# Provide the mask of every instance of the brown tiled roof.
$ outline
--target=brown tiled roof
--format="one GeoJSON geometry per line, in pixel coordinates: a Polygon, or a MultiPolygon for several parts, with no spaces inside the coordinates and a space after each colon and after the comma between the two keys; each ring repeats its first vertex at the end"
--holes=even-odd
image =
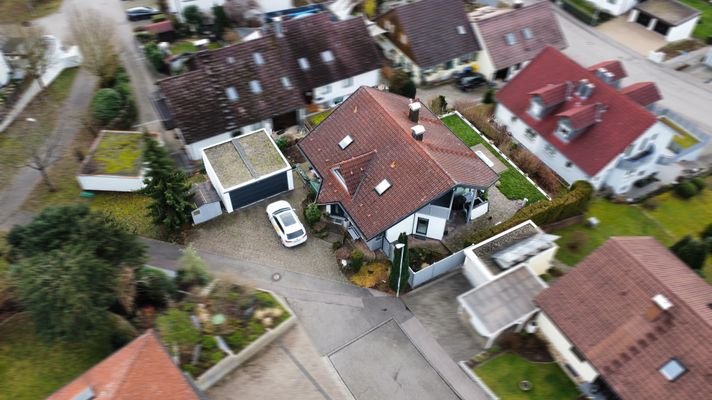
{"type": "Polygon", "coordinates": [[[617,81],[626,77],[627,77],[627,74],[622,63],[617,60],[608,60],[592,65],[587,68],[588,71],[594,73],[600,68],[603,68],[614,75],[614,81],[617,81]]]}
{"type": "Polygon", "coordinates": [[[671,400],[684,400],[709,399],[712,392],[712,346],[708,343],[712,337],[712,288],[664,247],[652,238],[630,237],[626,238],[612,238],[534,300],[571,342],[578,348],[622,399],[671,400]],[[677,358],[688,371],[673,382],[668,381],[658,370],[672,358],[677,358]],[[655,307],[652,298],[659,294],[664,295],[673,305],[652,321],[648,313],[655,307]]]}
{"type": "Polygon", "coordinates": [[[466,15],[463,2],[459,0],[421,0],[396,7],[376,19],[378,23],[383,29],[385,20],[393,20],[399,29],[395,34],[386,33],[387,37],[422,68],[428,68],[480,50],[479,45],[466,15]],[[399,37],[401,32],[407,36],[407,44],[403,44],[399,37]],[[464,35],[458,32],[460,25],[464,31],[464,35]]]}
{"type": "Polygon", "coordinates": [[[542,102],[544,107],[548,107],[559,104],[564,101],[573,89],[573,83],[569,82],[563,82],[555,84],[548,84],[542,87],[527,93],[530,95],[538,95],[542,102]]]}
{"type": "Polygon", "coordinates": [[[89,387],[93,392],[96,400],[128,400],[141,399],[164,400],[199,400],[200,398],[186,378],[174,363],[154,332],[149,330],[50,396],[46,400],[72,400],[89,387]]]}
{"type": "Polygon", "coordinates": [[[549,1],[539,1],[508,12],[480,19],[475,24],[483,49],[490,55],[493,64],[497,70],[510,67],[533,59],[538,53],[548,45],[561,50],[567,46],[559,24],[549,1]],[[504,36],[509,33],[513,33],[516,39],[516,43],[510,46],[506,41],[504,36]],[[532,39],[525,39],[523,31],[528,28],[532,35],[532,39]]]}
{"type": "Polygon", "coordinates": [[[146,25],[145,28],[148,32],[155,34],[169,32],[173,31],[173,26],[171,20],[162,21],[146,25]]]}
{"type": "Polygon", "coordinates": [[[357,17],[342,21],[333,21],[330,13],[321,13],[317,15],[283,22],[283,37],[268,33],[260,38],[220,49],[197,52],[193,61],[197,70],[161,80],[157,83],[169,109],[187,143],[192,143],[282,114],[305,107],[304,93],[317,87],[381,68],[381,59],[362,19],[357,17]],[[225,90],[230,87],[234,87],[239,98],[235,101],[229,101],[225,90]],[[298,58],[307,57],[310,67],[309,71],[302,71],[298,63],[298,58]],[[330,50],[335,58],[332,62],[323,62],[320,52],[330,50]],[[261,92],[254,94],[250,86],[252,80],[260,82],[261,92]],[[254,53],[259,53],[263,61],[263,65],[257,65],[254,53]],[[287,78],[292,88],[284,88],[282,77],[287,78]]]}
{"type": "Polygon", "coordinates": [[[411,127],[417,125],[408,119],[408,98],[370,88],[362,87],[353,94],[298,144],[312,165],[323,179],[317,201],[322,204],[340,203],[367,239],[372,238],[458,185],[482,188],[490,187],[497,179],[497,175],[461,141],[426,107],[421,107],[419,122],[426,130],[422,141],[416,141],[411,134],[411,127]],[[357,170],[353,183],[347,180],[348,192],[331,171],[335,167],[345,165],[357,170]],[[373,188],[386,178],[392,186],[380,197],[373,188]],[[338,144],[348,134],[354,141],[342,151],[338,144]],[[357,180],[361,183],[357,190],[351,192],[357,180]]]}
{"type": "Polygon", "coordinates": [[[621,93],[627,96],[632,100],[643,106],[647,106],[656,102],[662,99],[662,97],[655,83],[651,82],[640,82],[625,87],[620,90],[621,93]]]}

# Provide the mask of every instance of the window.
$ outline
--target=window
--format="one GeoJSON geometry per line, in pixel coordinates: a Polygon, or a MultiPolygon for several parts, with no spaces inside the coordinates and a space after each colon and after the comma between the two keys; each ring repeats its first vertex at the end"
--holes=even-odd
{"type": "Polygon", "coordinates": [[[646,147],[649,141],[649,138],[645,138],[641,143],[640,147],[639,145],[639,150],[644,150],[646,147]]]}
{"type": "Polygon", "coordinates": [[[518,119],[519,118],[515,115],[512,115],[510,118],[511,122],[516,122],[518,119]]]}
{"type": "Polygon", "coordinates": [[[552,145],[548,144],[547,144],[544,149],[545,152],[548,156],[553,157],[556,155],[556,150],[552,145]]]}
{"type": "Polygon", "coordinates": [[[571,347],[570,350],[576,357],[579,361],[584,362],[586,361],[586,359],[580,351],[574,346],[575,347],[571,347]]]}
{"type": "Polygon", "coordinates": [[[291,89],[292,87],[291,83],[288,77],[284,76],[281,78],[281,82],[284,88],[287,89],[291,89]]]}
{"type": "Polygon", "coordinates": [[[256,65],[262,65],[264,64],[264,60],[261,54],[262,53],[256,52],[254,53],[253,54],[253,59],[256,65]]]}
{"type": "Polygon", "coordinates": [[[229,86],[225,91],[229,101],[234,102],[238,100],[239,98],[238,92],[234,86],[229,86]]]}
{"type": "Polygon", "coordinates": [[[476,56],[476,53],[470,53],[463,56],[459,58],[460,63],[465,64],[475,60],[476,56]]]}
{"type": "Polygon", "coordinates": [[[530,106],[528,110],[528,113],[533,117],[537,119],[540,119],[543,113],[544,109],[543,105],[542,104],[537,97],[533,97],[530,102],[530,106]]]}
{"type": "Polygon", "coordinates": [[[672,358],[662,366],[658,371],[669,381],[674,381],[677,379],[687,371],[684,365],[680,361],[675,358],[672,358]]]}
{"type": "Polygon", "coordinates": [[[307,71],[310,69],[310,65],[307,59],[308,58],[303,57],[298,59],[298,63],[300,67],[303,71],[307,71]]]}
{"type": "Polygon", "coordinates": [[[334,61],[334,57],[333,53],[329,50],[325,50],[327,51],[323,51],[320,53],[322,61],[326,63],[330,63],[330,62],[334,61]]]}
{"type": "Polygon", "coordinates": [[[607,0],[608,3],[614,5],[617,3],[617,0],[607,0]]]}
{"type": "Polygon", "coordinates": [[[566,122],[560,121],[558,126],[557,133],[562,137],[566,139],[567,139],[571,136],[572,131],[566,122]]]}
{"type": "Polygon", "coordinates": [[[516,37],[514,33],[508,33],[504,36],[506,44],[510,46],[511,46],[517,43],[517,41],[516,37]]]}
{"type": "Polygon", "coordinates": [[[352,86],[353,84],[353,79],[351,76],[350,78],[344,79],[342,82],[342,87],[347,88],[352,86]]]}
{"type": "Polygon", "coordinates": [[[427,234],[429,221],[428,219],[419,217],[417,220],[416,229],[416,234],[422,235],[426,235],[427,234]]]}
{"type": "Polygon", "coordinates": [[[342,150],[346,148],[353,142],[353,138],[349,135],[348,135],[342,139],[339,143],[339,146],[342,150]]]}
{"type": "Polygon", "coordinates": [[[226,62],[229,64],[233,64],[235,61],[234,57],[230,57],[232,56],[226,58],[226,62]]]}
{"type": "Polygon", "coordinates": [[[403,33],[402,32],[399,36],[399,41],[403,44],[407,44],[408,42],[407,36],[403,33]]]}
{"type": "Polygon", "coordinates": [[[331,85],[327,85],[323,87],[322,87],[320,91],[321,91],[321,94],[327,94],[331,92],[331,85]]]}
{"type": "Polygon", "coordinates": [[[445,70],[449,70],[453,68],[454,67],[454,63],[453,60],[451,60],[444,63],[444,68],[445,70]]]}
{"type": "Polygon", "coordinates": [[[333,168],[332,171],[334,175],[343,187],[348,191],[348,187],[347,186],[344,178],[342,174],[341,173],[340,168],[336,167],[338,168],[333,168]]]}
{"type": "Polygon", "coordinates": [[[574,377],[579,377],[579,375],[574,368],[569,365],[569,364],[565,364],[564,366],[569,373],[574,377]]]}
{"type": "Polygon", "coordinates": [[[374,188],[377,193],[379,196],[384,194],[391,186],[391,183],[386,179],[384,179],[374,188]]]}
{"type": "Polygon", "coordinates": [[[252,92],[256,94],[260,94],[262,91],[261,85],[259,81],[257,80],[254,80],[250,81],[250,88],[252,92]]]}
{"type": "Polygon", "coordinates": [[[522,33],[522,35],[526,41],[533,38],[533,34],[530,28],[525,28],[521,31],[522,33]]]}
{"type": "Polygon", "coordinates": [[[463,35],[467,34],[466,33],[466,30],[464,26],[460,25],[458,27],[457,25],[457,30],[458,34],[463,35]]]}
{"type": "Polygon", "coordinates": [[[533,141],[536,139],[537,133],[533,130],[529,128],[528,127],[525,131],[525,135],[529,140],[533,141]]]}

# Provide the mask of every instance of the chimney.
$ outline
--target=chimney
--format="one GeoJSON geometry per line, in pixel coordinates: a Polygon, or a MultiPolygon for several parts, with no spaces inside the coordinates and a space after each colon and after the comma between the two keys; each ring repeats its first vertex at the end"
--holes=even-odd
{"type": "Polygon", "coordinates": [[[411,132],[414,139],[418,141],[422,141],[424,136],[425,130],[425,128],[421,125],[416,125],[411,128],[411,132]]]}
{"type": "Polygon", "coordinates": [[[272,22],[274,31],[277,37],[283,37],[282,21],[282,17],[281,16],[277,16],[272,18],[272,22]]]}
{"type": "Polygon", "coordinates": [[[411,102],[409,105],[409,117],[408,117],[411,122],[418,123],[419,117],[419,111],[421,107],[421,106],[420,102],[416,101],[415,102],[411,102]]]}
{"type": "Polygon", "coordinates": [[[519,9],[523,7],[523,1],[521,0],[514,0],[513,4],[513,8],[515,9],[519,9]]]}

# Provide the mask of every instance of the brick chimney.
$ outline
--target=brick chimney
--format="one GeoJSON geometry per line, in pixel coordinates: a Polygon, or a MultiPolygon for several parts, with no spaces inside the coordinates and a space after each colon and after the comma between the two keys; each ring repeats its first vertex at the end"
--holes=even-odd
{"type": "Polygon", "coordinates": [[[409,119],[411,122],[418,123],[419,119],[419,111],[421,107],[421,105],[419,101],[414,101],[416,102],[411,102],[409,105],[409,119]]]}

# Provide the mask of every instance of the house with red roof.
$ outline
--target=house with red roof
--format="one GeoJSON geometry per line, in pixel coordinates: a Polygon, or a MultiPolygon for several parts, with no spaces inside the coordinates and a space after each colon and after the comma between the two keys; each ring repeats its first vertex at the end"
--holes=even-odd
{"type": "Polygon", "coordinates": [[[498,175],[473,151],[454,134],[428,109],[419,102],[391,93],[367,87],[361,87],[303,139],[297,144],[321,180],[316,202],[324,207],[329,216],[343,225],[354,239],[363,239],[372,250],[381,249],[390,254],[389,244],[396,241],[401,232],[434,239],[442,239],[449,218],[463,218],[469,221],[488,207],[485,193],[498,179],[498,175]]]}
{"type": "Polygon", "coordinates": [[[539,333],[547,339],[557,360],[590,398],[632,400],[700,400],[712,398],[712,347],[709,343],[712,336],[712,287],[652,237],[617,237],[612,238],[548,288],[537,295],[534,301],[541,311],[536,319],[539,333]]]}
{"type": "Polygon", "coordinates": [[[47,400],[117,400],[140,399],[165,400],[203,400],[203,396],[176,365],[154,331],[149,330],[126,345],[47,398],[47,400]]]}
{"type": "Polygon", "coordinates": [[[496,121],[507,128],[519,143],[536,155],[565,181],[570,184],[578,180],[588,181],[597,189],[608,189],[621,196],[643,182],[654,180],[670,183],[682,174],[685,167],[684,162],[695,160],[706,142],[706,138],[686,131],[668,115],[659,117],[655,114],[663,109],[654,104],[663,97],[653,82],[643,82],[625,86],[620,82],[627,76],[620,61],[606,61],[587,68],[578,64],[553,47],[547,47],[496,94],[498,104],[495,113],[496,121]],[[678,138],[686,135],[692,138],[692,145],[681,149],[678,138]]]}

